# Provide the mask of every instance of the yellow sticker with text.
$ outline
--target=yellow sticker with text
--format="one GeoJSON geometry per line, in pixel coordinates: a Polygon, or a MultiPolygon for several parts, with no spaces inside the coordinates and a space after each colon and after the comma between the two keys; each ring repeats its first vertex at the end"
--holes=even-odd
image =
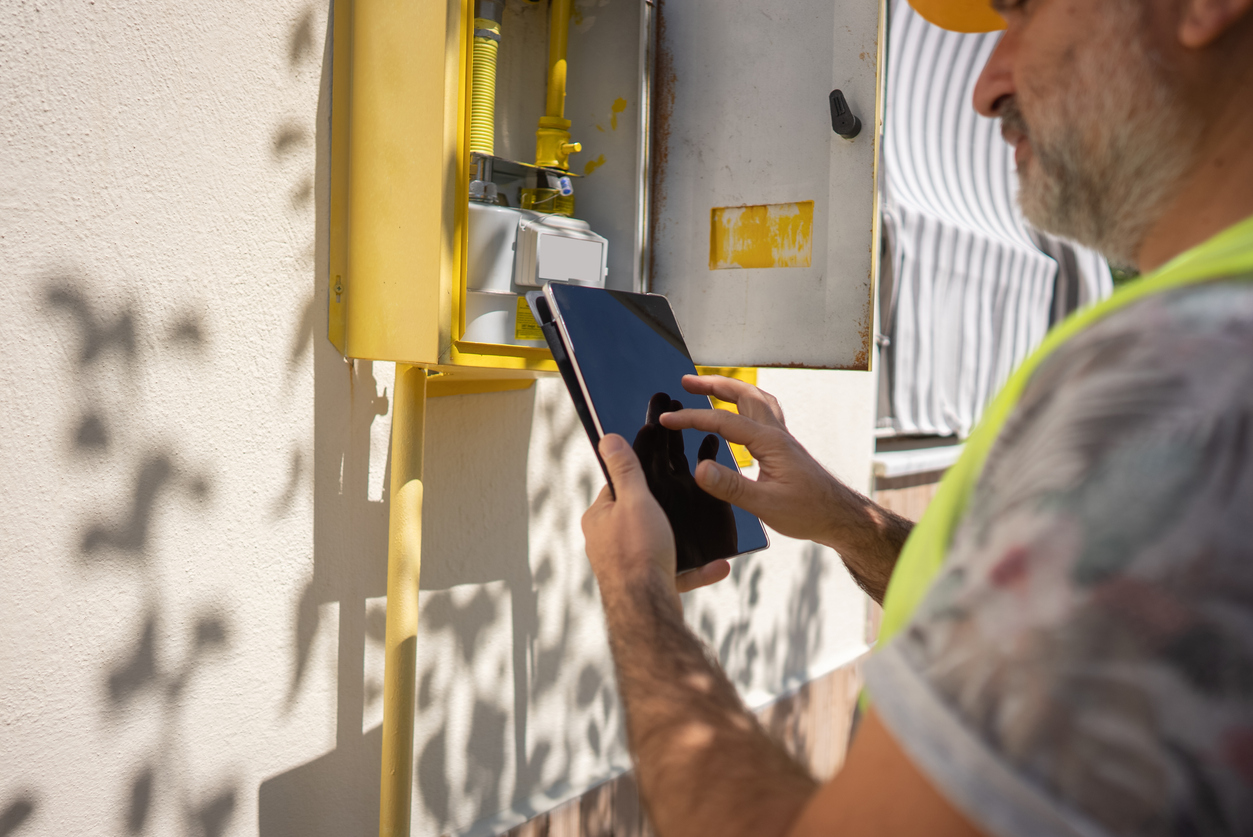
{"type": "Polygon", "coordinates": [[[525,296],[520,295],[517,299],[515,326],[515,339],[522,340],[536,340],[541,341],[545,339],[540,324],[535,319],[525,296]]]}

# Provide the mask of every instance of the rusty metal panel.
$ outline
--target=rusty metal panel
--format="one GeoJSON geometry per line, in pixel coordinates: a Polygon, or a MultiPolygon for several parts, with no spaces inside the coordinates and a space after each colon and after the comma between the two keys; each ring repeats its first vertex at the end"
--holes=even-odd
{"type": "Polygon", "coordinates": [[[802,0],[765,6],[745,0],[666,0],[660,3],[654,99],[651,289],[670,298],[698,365],[869,368],[877,226],[875,189],[880,93],[881,5],[860,0],[802,0]],[[834,134],[828,95],[837,88],[864,125],[852,140],[834,134]],[[793,240],[787,240],[788,225],[778,205],[795,206],[793,240]],[[808,205],[809,229],[800,237],[799,207],[808,205]]]}

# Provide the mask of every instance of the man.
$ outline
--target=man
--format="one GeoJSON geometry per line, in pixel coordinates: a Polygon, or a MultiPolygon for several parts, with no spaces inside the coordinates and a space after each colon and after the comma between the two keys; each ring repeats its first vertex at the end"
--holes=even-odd
{"type": "Polygon", "coordinates": [[[747,446],[761,465],[755,483],[706,461],[696,473],[704,490],[757,514],[776,531],[835,547],[860,585],[885,605],[885,637],[866,668],[870,704],[842,772],[822,787],[764,735],[683,621],[678,592],[725,578],[729,566],[720,561],[675,581],[673,537],[626,439],[609,435],[600,446],[618,496],[603,492],[584,518],[587,549],[599,582],[643,797],[661,836],[869,834],[1250,834],[1253,819],[1253,106],[1253,0],[1000,0],[993,14],[973,0],[912,0],[929,20],[959,29],[1006,29],[976,88],[975,107],[998,119],[1016,152],[1024,213],[1036,226],[1092,246],[1149,274],[1121,294],[1059,327],[993,403],[917,529],[835,481],[787,432],[775,399],[747,385],[719,378],[685,379],[687,389],[737,403],[741,414],[685,410],[661,416],[664,426],[715,432],[747,446]]]}

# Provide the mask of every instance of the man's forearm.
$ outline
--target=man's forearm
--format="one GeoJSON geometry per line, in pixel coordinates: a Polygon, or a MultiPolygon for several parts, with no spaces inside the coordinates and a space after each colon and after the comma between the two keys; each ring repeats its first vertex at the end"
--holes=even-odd
{"type": "Polygon", "coordinates": [[[912,522],[882,507],[832,477],[836,494],[834,506],[838,509],[828,537],[823,542],[838,552],[857,583],[878,603],[882,604],[885,592],[900,553],[913,527],[912,522]]]}
{"type": "Polygon", "coordinates": [[[602,591],[611,643],[642,795],[660,836],[700,834],[782,836],[816,789],[813,778],[768,736],[741,702],[735,689],[684,622],[677,597],[660,578],[645,584],[602,591]]]}

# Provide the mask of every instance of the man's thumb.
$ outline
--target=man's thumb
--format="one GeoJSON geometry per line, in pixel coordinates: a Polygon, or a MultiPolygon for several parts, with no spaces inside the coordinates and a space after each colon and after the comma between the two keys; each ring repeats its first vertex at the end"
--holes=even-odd
{"type": "Polygon", "coordinates": [[[607,469],[617,499],[622,499],[640,491],[648,492],[647,483],[639,460],[631,446],[622,436],[615,434],[606,434],[599,443],[599,451],[607,469]]]}
{"type": "Polygon", "coordinates": [[[699,463],[696,472],[696,480],[699,487],[715,498],[737,505],[743,506],[746,493],[753,484],[751,480],[712,460],[706,460],[699,463]]]}

